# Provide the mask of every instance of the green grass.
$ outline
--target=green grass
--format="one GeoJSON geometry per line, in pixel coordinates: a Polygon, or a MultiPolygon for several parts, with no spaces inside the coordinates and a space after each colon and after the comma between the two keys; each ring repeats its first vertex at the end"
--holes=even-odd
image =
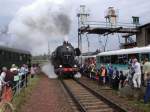
{"type": "Polygon", "coordinates": [[[150,102],[146,104],[145,105],[143,100],[132,100],[131,102],[130,100],[130,105],[133,105],[139,109],[143,110],[143,112],[150,112],[150,102]]]}
{"type": "Polygon", "coordinates": [[[23,88],[20,93],[19,95],[14,96],[13,101],[12,102],[15,107],[15,112],[20,112],[21,106],[24,105],[29,98],[32,93],[32,91],[36,86],[40,78],[40,76],[37,76],[32,79],[30,79],[30,83],[29,83],[27,88],[23,88]]]}
{"type": "Polygon", "coordinates": [[[150,101],[146,104],[144,104],[144,100],[143,99],[137,100],[132,96],[132,97],[122,95],[120,96],[119,92],[114,90],[112,90],[112,94],[115,95],[119,95],[120,98],[124,98],[128,100],[129,101],[129,105],[136,107],[136,108],[141,110],[143,112],[150,112],[150,101]]]}

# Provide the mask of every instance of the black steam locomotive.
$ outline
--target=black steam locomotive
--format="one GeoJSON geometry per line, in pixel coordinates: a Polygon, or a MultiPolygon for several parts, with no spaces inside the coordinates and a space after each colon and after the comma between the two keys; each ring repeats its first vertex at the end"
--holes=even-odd
{"type": "Polygon", "coordinates": [[[79,48],[74,49],[74,48],[71,44],[66,41],[65,42],[64,40],[63,45],[57,47],[55,51],[53,52],[51,57],[51,61],[54,66],[55,73],[60,77],[62,77],[66,76],[73,77],[73,75],[77,73],[78,69],[78,63],[76,59],[75,61],[75,57],[80,55],[80,51],[79,48]]]}

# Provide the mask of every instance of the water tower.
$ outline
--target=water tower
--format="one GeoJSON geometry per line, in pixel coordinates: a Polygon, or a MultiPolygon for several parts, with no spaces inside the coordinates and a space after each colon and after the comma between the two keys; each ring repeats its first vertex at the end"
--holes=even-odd
{"type": "Polygon", "coordinates": [[[113,8],[115,7],[109,7],[106,12],[106,17],[105,15],[106,20],[106,24],[107,22],[109,26],[112,27],[116,27],[117,25],[117,18],[118,16],[116,12],[118,12],[113,8]]]}
{"type": "Polygon", "coordinates": [[[89,16],[89,14],[87,10],[85,5],[80,5],[80,7],[79,11],[77,15],[78,19],[78,24],[79,28],[80,26],[84,26],[84,25],[87,20],[89,16]]]}

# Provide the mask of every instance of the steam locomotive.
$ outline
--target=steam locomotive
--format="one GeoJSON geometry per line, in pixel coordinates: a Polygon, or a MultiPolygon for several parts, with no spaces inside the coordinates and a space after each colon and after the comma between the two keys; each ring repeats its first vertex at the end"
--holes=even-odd
{"type": "Polygon", "coordinates": [[[65,41],[64,40],[63,45],[57,47],[55,51],[53,52],[51,57],[51,61],[54,66],[54,70],[55,72],[58,76],[59,77],[73,77],[75,73],[76,74],[78,71],[78,63],[76,59],[75,61],[75,57],[80,55],[81,54],[79,48],[74,49],[74,47],[69,43],[67,42],[69,41],[65,41]]]}

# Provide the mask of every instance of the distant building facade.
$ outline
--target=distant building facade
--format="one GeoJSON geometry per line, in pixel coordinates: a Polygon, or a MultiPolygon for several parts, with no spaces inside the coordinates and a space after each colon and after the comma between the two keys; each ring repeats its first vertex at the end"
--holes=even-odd
{"type": "Polygon", "coordinates": [[[136,35],[136,37],[137,47],[141,47],[145,46],[150,45],[150,23],[146,23],[148,24],[143,25],[139,27],[138,26],[139,31],[136,35]]]}

